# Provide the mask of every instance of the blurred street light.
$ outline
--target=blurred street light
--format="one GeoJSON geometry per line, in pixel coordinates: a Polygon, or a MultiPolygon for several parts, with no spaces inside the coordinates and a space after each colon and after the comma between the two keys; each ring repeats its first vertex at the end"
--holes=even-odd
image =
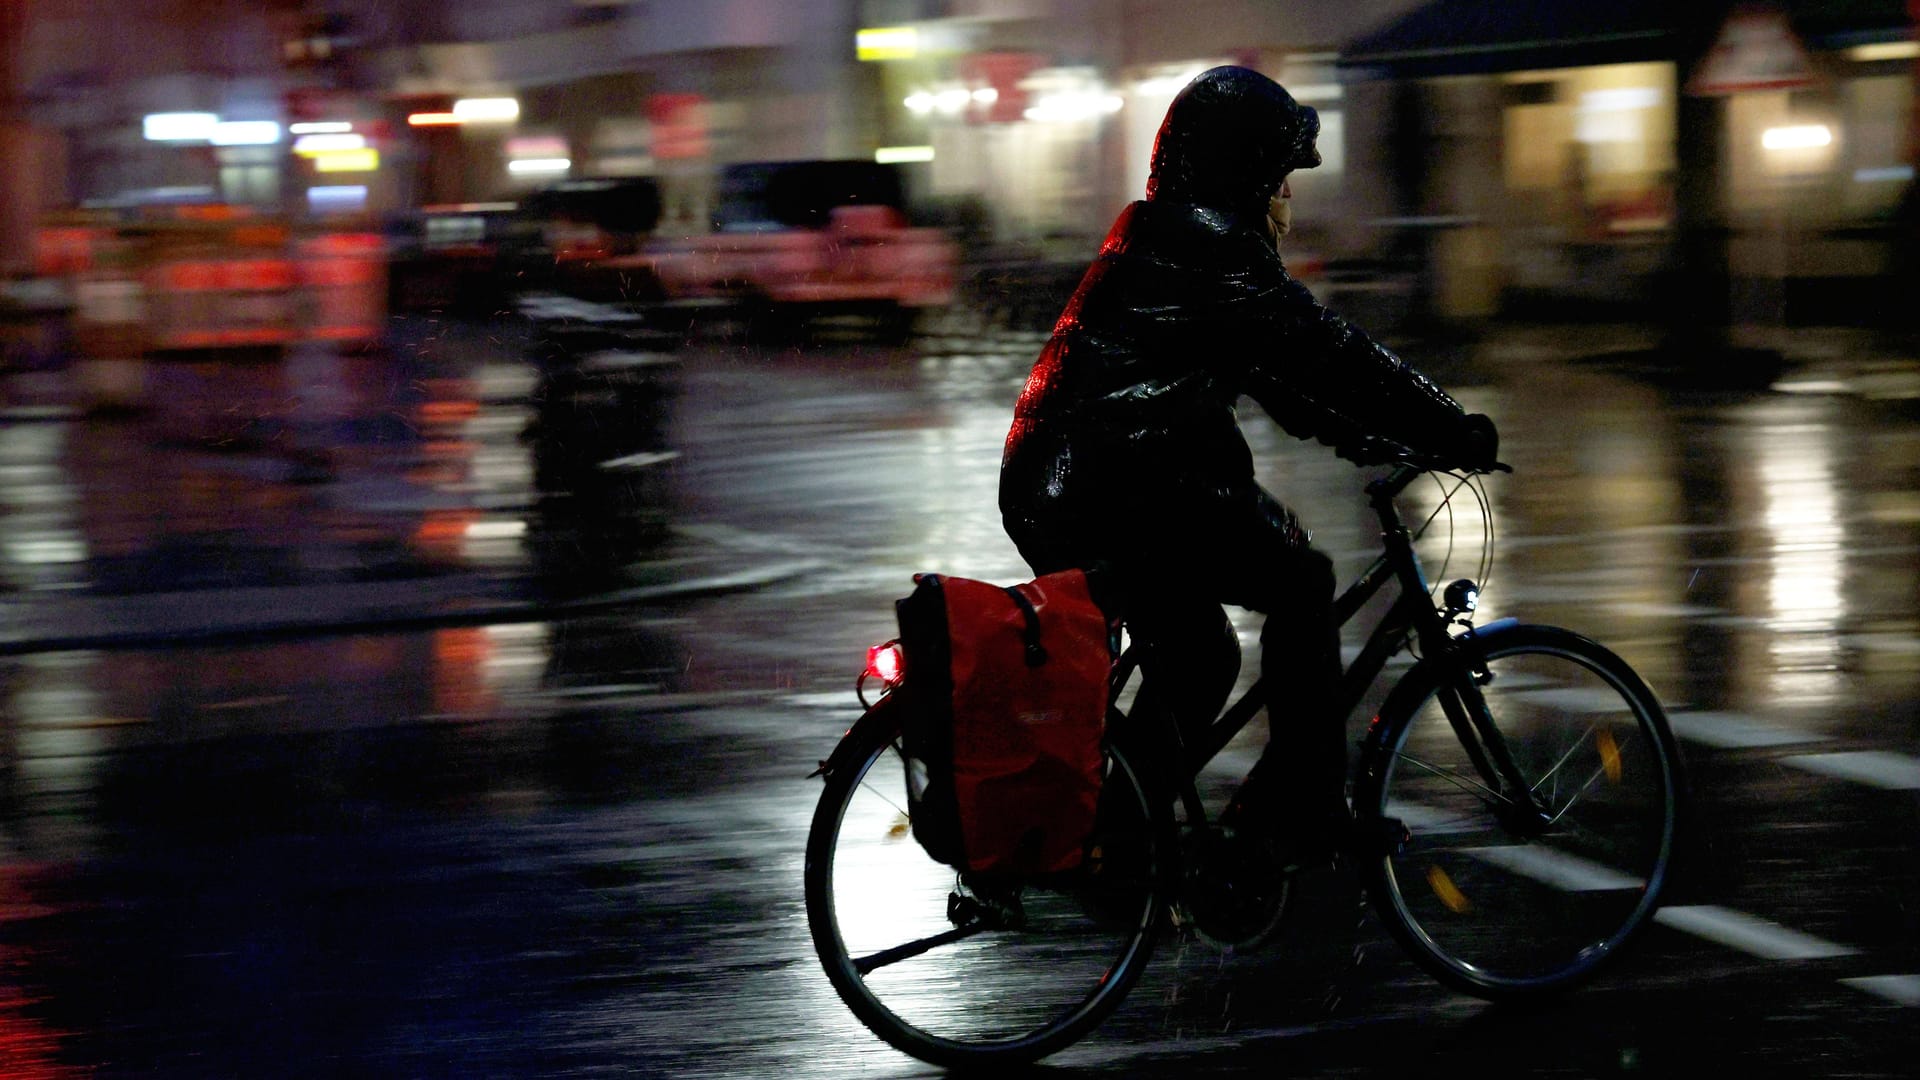
{"type": "Polygon", "coordinates": [[[277,121],[258,120],[254,121],[223,121],[216,124],[210,141],[217,146],[261,146],[278,144],[281,137],[281,126],[277,121]]]}
{"type": "Polygon", "coordinates": [[[142,128],[144,138],[149,141],[176,142],[198,141],[202,142],[211,141],[219,122],[217,114],[202,112],[171,112],[148,114],[143,119],[142,128]]]}
{"type": "Polygon", "coordinates": [[[1763,132],[1762,144],[1765,149],[1776,150],[1807,149],[1828,146],[1832,141],[1832,131],[1825,125],[1796,125],[1770,128],[1763,132]]]}
{"type": "Polygon", "coordinates": [[[511,122],[519,117],[520,109],[517,99],[506,97],[460,99],[453,102],[452,113],[457,122],[467,123],[511,122]]]}
{"type": "Polygon", "coordinates": [[[366,147],[366,140],[364,136],[352,133],[303,134],[297,137],[292,146],[292,152],[297,155],[310,156],[339,151],[358,150],[366,147]]]}

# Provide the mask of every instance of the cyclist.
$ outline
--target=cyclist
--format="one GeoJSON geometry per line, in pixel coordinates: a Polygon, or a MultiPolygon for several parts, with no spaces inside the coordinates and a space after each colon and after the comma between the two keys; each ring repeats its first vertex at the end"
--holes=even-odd
{"type": "Polygon", "coordinates": [[[1494,463],[1498,436],[1488,417],[1468,414],[1434,383],[1322,306],[1285,269],[1277,245],[1291,228],[1290,173],[1319,165],[1317,114],[1256,71],[1227,65],[1200,74],[1173,100],[1156,137],[1145,198],[1123,210],[1060,318],[1025,383],[1005,445],[998,497],[1005,527],[1035,573],[1100,566],[1142,649],[1145,699],[1189,732],[1210,722],[1229,695],[1239,667],[1239,648],[1222,603],[1265,613],[1261,652],[1268,682],[1269,745],[1221,819],[1243,854],[1250,840],[1284,867],[1323,861],[1346,841],[1346,752],[1342,718],[1332,715],[1340,664],[1332,566],[1294,513],[1256,483],[1251,455],[1234,417],[1238,398],[1249,395],[1292,436],[1320,441],[1359,461],[1372,440],[1389,441],[1461,467],[1494,463]]]}

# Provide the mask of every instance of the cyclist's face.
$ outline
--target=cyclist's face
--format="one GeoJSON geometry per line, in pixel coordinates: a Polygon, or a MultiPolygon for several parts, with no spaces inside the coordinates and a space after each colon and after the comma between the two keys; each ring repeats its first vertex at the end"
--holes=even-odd
{"type": "Polygon", "coordinates": [[[1268,211],[1270,231],[1276,244],[1291,231],[1291,201],[1290,179],[1284,179],[1270,200],[1268,211]]]}

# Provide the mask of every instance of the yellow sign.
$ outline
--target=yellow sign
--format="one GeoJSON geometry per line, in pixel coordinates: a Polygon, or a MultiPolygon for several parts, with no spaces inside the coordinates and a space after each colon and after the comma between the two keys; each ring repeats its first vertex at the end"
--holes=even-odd
{"type": "Polygon", "coordinates": [[[918,34],[913,27],[862,28],[856,32],[856,50],[858,61],[882,61],[912,59],[918,54],[918,34]]]}
{"type": "Polygon", "coordinates": [[[370,148],[320,152],[312,155],[315,171],[323,173],[376,171],[379,167],[379,155],[377,150],[370,148]]]}

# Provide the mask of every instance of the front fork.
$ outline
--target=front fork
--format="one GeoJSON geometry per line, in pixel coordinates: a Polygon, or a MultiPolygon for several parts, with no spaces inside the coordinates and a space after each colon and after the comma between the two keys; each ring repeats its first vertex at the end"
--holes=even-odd
{"type": "MultiPolygon", "coordinates": [[[[1466,631],[1457,637],[1448,632],[1452,619],[1476,605],[1478,588],[1468,581],[1447,587],[1448,607],[1443,611],[1427,605],[1425,598],[1431,594],[1414,552],[1412,534],[1391,510],[1391,500],[1380,502],[1387,563],[1397,568],[1408,618],[1425,655],[1443,664],[1436,691],[1446,718],[1487,790],[1490,807],[1509,827],[1525,834],[1539,834],[1551,824],[1551,816],[1511,756],[1505,740],[1490,715],[1481,688],[1493,679],[1473,640],[1482,632],[1468,624],[1466,631]],[[1454,600],[1456,587],[1473,594],[1473,600],[1454,600]]],[[[1486,630],[1512,621],[1500,620],[1486,630]]]]}
{"type": "Polygon", "coordinates": [[[1441,648],[1448,658],[1436,692],[1444,714],[1478,775],[1491,793],[1486,800],[1497,817],[1510,828],[1525,835],[1539,835],[1551,827],[1552,816],[1513,757],[1488,708],[1482,688],[1494,679],[1478,649],[1471,645],[1476,632],[1471,629],[1459,638],[1449,638],[1441,648]]]}

